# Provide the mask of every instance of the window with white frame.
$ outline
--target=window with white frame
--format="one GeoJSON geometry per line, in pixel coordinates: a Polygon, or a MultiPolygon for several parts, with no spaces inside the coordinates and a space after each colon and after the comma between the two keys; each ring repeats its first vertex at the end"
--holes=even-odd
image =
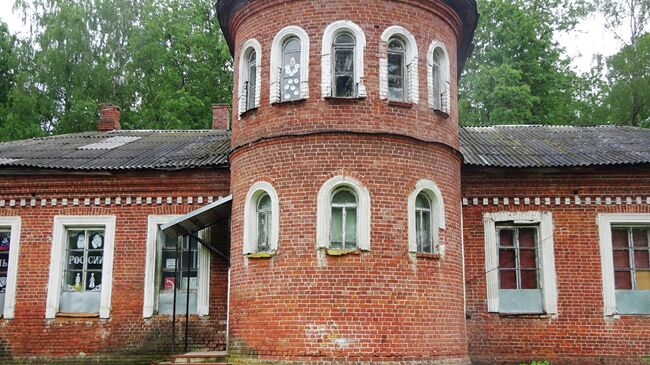
{"type": "Polygon", "coordinates": [[[418,61],[418,54],[416,41],[412,34],[404,28],[399,26],[391,26],[384,31],[381,37],[382,47],[387,54],[380,59],[380,98],[397,101],[417,103],[419,98],[418,61]]]}
{"type": "Polygon", "coordinates": [[[19,246],[21,223],[20,217],[0,217],[0,318],[12,319],[14,315],[15,300],[19,246]]]}
{"type": "Polygon", "coordinates": [[[309,39],[306,32],[302,28],[295,26],[290,26],[281,30],[274,38],[271,49],[270,102],[273,103],[306,99],[309,97],[309,86],[308,82],[309,76],[308,68],[309,66],[309,39]]]}
{"type": "Polygon", "coordinates": [[[599,214],[600,245],[602,268],[605,315],[624,314],[650,314],[650,214],[599,214]]]}
{"type": "Polygon", "coordinates": [[[345,187],[341,187],[334,192],[331,199],[330,243],[330,248],[334,249],[349,250],[353,250],[357,248],[357,197],[353,190],[345,187]]]}
{"type": "Polygon", "coordinates": [[[428,63],[429,103],[431,108],[448,114],[450,111],[450,103],[451,99],[450,90],[450,70],[448,53],[444,44],[437,42],[433,42],[429,48],[428,63]]]}
{"type": "Polygon", "coordinates": [[[256,40],[252,39],[245,43],[240,54],[239,68],[238,99],[239,116],[249,110],[259,107],[260,100],[261,80],[261,67],[259,67],[261,58],[261,47],[256,40]]]}
{"type": "Polygon", "coordinates": [[[279,202],[277,193],[270,183],[266,182],[257,182],[250,188],[246,198],[244,214],[244,255],[257,254],[272,254],[276,252],[278,248],[279,232],[279,202]]]}
{"type": "Polygon", "coordinates": [[[444,255],[444,245],[440,242],[439,231],[445,228],[445,219],[444,204],[441,192],[435,183],[424,178],[416,183],[416,188],[411,194],[408,199],[408,226],[409,252],[416,253],[423,253],[444,255]]]}
{"type": "Polygon", "coordinates": [[[370,196],[368,190],[356,180],[350,177],[337,176],[327,181],[319,192],[317,204],[317,247],[345,251],[362,250],[366,251],[370,249],[370,196]]]}
{"type": "Polygon", "coordinates": [[[554,262],[553,227],[551,212],[497,212],[484,214],[485,244],[485,261],[488,301],[488,311],[509,314],[557,314],[557,292],[554,262]]]}
{"type": "Polygon", "coordinates": [[[351,21],[338,21],[328,25],[324,33],[322,48],[322,73],[321,88],[323,97],[338,97],[345,98],[366,97],[366,91],[363,83],[364,73],[364,51],[366,42],[364,33],[360,27],[351,21]]]}
{"type": "MultiPolygon", "coordinates": [[[[210,251],[189,237],[167,237],[160,230],[160,226],[179,217],[172,215],[149,215],[145,272],[145,286],[143,316],[147,318],[155,314],[168,315],[172,314],[174,310],[174,290],[176,294],[176,313],[185,313],[187,307],[190,314],[197,314],[202,316],[209,315],[210,251]]],[[[199,236],[203,239],[209,240],[209,230],[199,231],[199,236]]]]}
{"type": "Polygon", "coordinates": [[[55,216],[54,223],[46,313],[46,318],[53,318],[59,313],[81,313],[90,315],[97,314],[102,318],[108,318],[110,314],[110,307],[112,284],[112,274],[115,228],[115,216],[55,216]]]}

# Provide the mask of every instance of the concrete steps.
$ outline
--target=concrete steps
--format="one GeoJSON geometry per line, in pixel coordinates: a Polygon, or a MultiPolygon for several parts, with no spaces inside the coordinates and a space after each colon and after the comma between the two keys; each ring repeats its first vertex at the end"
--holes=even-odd
{"type": "Polygon", "coordinates": [[[217,351],[215,352],[192,352],[184,354],[172,355],[170,361],[166,362],[161,362],[153,365],[163,365],[186,364],[216,365],[229,365],[228,360],[228,353],[224,351],[217,351]]]}

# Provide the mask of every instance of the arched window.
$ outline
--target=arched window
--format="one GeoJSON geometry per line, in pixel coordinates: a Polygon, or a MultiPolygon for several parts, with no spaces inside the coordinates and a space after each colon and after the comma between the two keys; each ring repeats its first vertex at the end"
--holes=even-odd
{"type": "Polygon", "coordinates": [[[386,99],[395,101],[408,102],[416,104],[419,100],[418,57],[418,47],[414,36],[406,29],[400,26],[390,26],[382,33],[381,38],[380,49],[383,54],[379,61],[379,94],[381,99],[386,99]]]}
{"type": "Polygon", "coordinates": [[[309,64],[309,38],[306,32],[302,28],[295,26],[288,26],[279,31],[274,38],[271,48],[271,55],[270,59],[271,63],[270,82],[270,103],[301,100],[309,98],[309,74],[308,70],[309,64]]]}
{"type": "Polygon", "coordinates": [[[256,182],[250,189],[246,197],[244,212],[244,218],[243,251],[244,255],[257,254],[272,254],[276,252],[278,248],[279,234],[279,202],[277,193],[273,187],[267,182],[256,182]]]}
{"type": "Polygon", "coordinates": [[[428,180],[421,180],[417,182],[415,189],[410,195],[408,199],[408,230],[409,252],[416,253],[432,253],[444,255],[444,245],[440,238],[439,231],[445,228],[445,212],[442,194],[436,184],[428,180]]]}
{"type": "Polygon", "coordinates": [[[392,37],[388,45],[388,81],[389,99],[404,101],[406,100],[407,92],[405,56],[406,47],[403,41],[396,37],[392,37]]]}
{"type": "Polygon", "coordinates": [[[435,41],[431,45],[429,50],[428,59],[429,103],[432,109],[449,114],[451,98],[450,91],[450,71],[448,54],[444,45],[445,44],[435,41]]]}
{"type": "Polygon", "coordinates": [[[301,51],[300,42],[297,37],[290,37],[283,45],[283,57],[281,75],[281,101],[290,101],[300,99],[301,85],[301,76],[300,69],[301,51]]]}
{"type": "Polygon", "coordinates": [[[366,43],[365,35],[362,29],[353,22],[344,20],[331,23],[325,29],[322,42],[321,59],[322,72],[321,87],[322,97],[362,98],[367,96],[363,81],[364,75],[364,50],[366,43]]]}
{"type": "Polygon", "coordinates": [[[317,202],[317,247],[336,250],[350,251],[357,249],[365,251],[370,250],[370,195],[367,189],[356,180],[347,176],[336,176],[324,183],[319,192],[317,202]]]}
{"type": "Polygon", "coordinates": [[[247,111],[259,107],[261,85],[260,78],[261,70],[260,66],[261,48],[257,40],[251,39],[244,44],[240,53],[239,64],[238,97],[238,113],[240,116],[247,111]]]}
{"type": "Polygon", "coordinates": [[[333,73],[333,96],[338,97],[353,97],[356,95],[355,74],[355,40],[351,33],[344,32],[336,36],[333,46],[332,52],[334,56],[333,73]]]}
{"type": "Polygon", "coordinates": [[[433,253],[433,240],[431,227],[433,226],[432,217],[432,205],[428,196],[425,193],[421,192],[417,195],[415,209],[416,237],[417,243],[417,252],[433,253]]]}
{"type": "Polygon", "coordinates": [[[357,198],[355,193],[351,190],[347,188],[341,188],[336,190],[332,197],[331,206],[330,237],[330,248],[334,249],[349,250],[356,249],[357,245],[357,198]]]}
{"type": "Polygon", "coordinates": [[[248,80],[244,82],[246,83],[245,90],[246,88],[246,110],[254,108],[256,104],[256,81],[257,59],[256,53],[253,49],[249,52],[248,59],[247,70],[248,80]]]}
{"type": "Polygon", "coordinates": [[[257,252],[270,252],[270,234],[272,218],[272,208],[270,196],[266,193],[262,193],[262,196],[258,199],[256,212],[257,216],[257,252]]]}
{"type": "Polygon", "coordinates": [[[441,57],[439,48],[434,50],[431,64],[432,72],[432,84],[433,104],[433,108],[437,110],[442,110],[443,101],[442,101],[444,96],[441,81],[442,80],[441,73],[440,61],[441,57]]]}

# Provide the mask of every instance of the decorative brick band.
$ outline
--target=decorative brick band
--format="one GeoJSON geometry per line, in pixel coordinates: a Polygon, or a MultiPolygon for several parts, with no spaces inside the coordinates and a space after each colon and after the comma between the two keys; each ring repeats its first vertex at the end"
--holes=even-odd
{"type": "Polygon", "coordinates": [[[51,206],[49,207],[84,206],[109,206],[132,205],[175,205],[185,204],[190,205],[195,204],[199,205],[211,203],[223,197],[221,196],[216,197],[212,196],[202,196],[172,197],[130,196],[123,197],[118,195],[117,197],[92,197],[64,198],[6,198],[0,199],[0,208],[33,208],[38,206],[42,207],[51,206]]]}
{"type": "Polygon", "coordinates": [[[493,197],[489,198],[485,197],[481,198],[476,197],[470,198],[465,196],[462,200],[463,206],[488,206],[490,205],[497,206],[501,205],[506,206],[510,205],[563,206],[594,205],[650,205],[650,196],[646,197],[637,196],[635,197],[628,196],[624,197],[619,196],[595,197],[590,196],[586,197],[577,195],[570,197],[566,196],[562,197],[558,196],[554,197],[526,197],[522,198],[518,197],[493,197]]]}

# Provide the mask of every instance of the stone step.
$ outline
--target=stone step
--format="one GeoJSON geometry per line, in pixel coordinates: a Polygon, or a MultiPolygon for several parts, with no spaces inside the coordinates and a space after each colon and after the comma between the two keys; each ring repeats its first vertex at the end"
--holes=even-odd
{"type": "Polygon", "coordinates": [[[174,355],[171,358],[171,364],[227,364],[228,357],[228,353],[224,351],[215,351],[213,352],[192,352],[184,354],[174,355]]]}

